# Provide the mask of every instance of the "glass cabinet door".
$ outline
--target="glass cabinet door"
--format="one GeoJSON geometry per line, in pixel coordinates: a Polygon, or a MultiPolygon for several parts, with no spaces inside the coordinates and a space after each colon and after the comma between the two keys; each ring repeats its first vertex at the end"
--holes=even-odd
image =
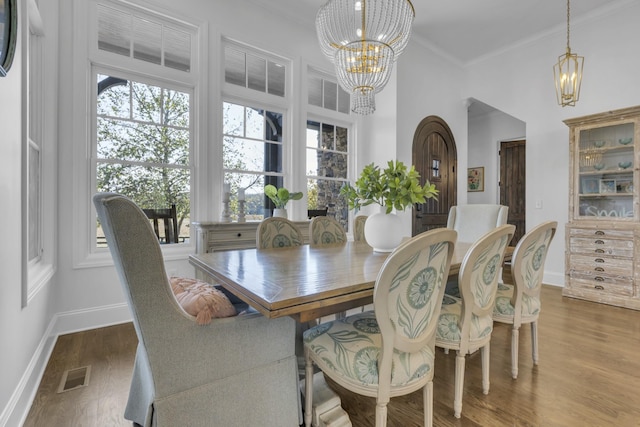
{"type": "Polygon", "coordinates": [[[587,219],[595,218],[624,219],[632,219],[636,216],[634,210],[634,170],[636,166],[634,162],[634,123],[624,123],[616,125],[580,130],[578,136],[577,153],[578,171],[578,197],[577,216],[587,219]]]}

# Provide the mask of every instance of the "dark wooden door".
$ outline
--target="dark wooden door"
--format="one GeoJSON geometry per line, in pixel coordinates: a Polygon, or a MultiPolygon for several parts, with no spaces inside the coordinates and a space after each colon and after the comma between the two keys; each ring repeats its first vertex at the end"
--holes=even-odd
{"type": "Polygon", "coordinates": [[[434,228],[446,227],[449,209],[457,203],[457,154],[455,142],[452,132],[444,120],[436,116],[428,116],[420,122],[414,135],[412,152],[413,156],[412,162],[421,177],[422,185],[427,178],[439,191],[438,200],[430,199],[424,204],[416,204],[413,208],[412,231],[413,236],[434,228]]]}
{"type": "Polygon", "coordinates": [[[525,220],[526,208],[525,200],[526,180],[526,149],[524,140],[512,141],[501,142],[500,153],[500,203],[509,207],[508,219],[508,223],[517,226],[512,240],[511,245],[515,245],[526,232],[526,224],[525,220]]]}

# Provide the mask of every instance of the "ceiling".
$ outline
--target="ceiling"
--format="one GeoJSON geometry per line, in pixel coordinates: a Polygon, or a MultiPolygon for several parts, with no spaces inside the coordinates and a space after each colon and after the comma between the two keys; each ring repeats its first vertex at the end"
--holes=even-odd
{"type": "MultiPolygon", "coordinates": [[[[561,0],[412,0],[416,15],[412,29],[412,39],[424,44],[461,65],[467,64],[483,57],[553,32],[566,31],[566,2],[561,0]]],[[[287,18],[314,25],[316,13],[327,0],[249,0],[275,11],[287,18]]],[[[571,4],[571,21],[572,25],[581,21],[595,19],[599,16],[637,0],[574,0],[571,4]]],[[[558,55],[562,53],[564,46],[558,46],[558,55]]]]}

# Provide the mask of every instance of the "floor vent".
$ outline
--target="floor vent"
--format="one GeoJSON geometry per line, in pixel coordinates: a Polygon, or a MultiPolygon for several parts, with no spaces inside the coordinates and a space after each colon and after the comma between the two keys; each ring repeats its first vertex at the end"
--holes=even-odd
{"type": "Polygon", "coordinates": [[[89,382],[90,375],[91,369],[91,365],[65,371],[62,378],[58,388],[57,393],[60,393],[76,389],[87,386],[89,382]]]}

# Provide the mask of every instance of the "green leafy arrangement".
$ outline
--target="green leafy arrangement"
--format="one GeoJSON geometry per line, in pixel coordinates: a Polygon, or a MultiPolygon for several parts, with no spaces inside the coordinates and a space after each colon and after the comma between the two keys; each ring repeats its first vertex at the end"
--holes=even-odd
{"type": "Polygon", "coordinates": [[[398,211],[402,211],[413,204],[418,203],[425,203],[426,199],[433,198],[437,200],[438,189],[427,180],[423,186],[420,185],[420,176],[413,165],[409,168],[402,161],[389,161],[386,169],[382,170],[372,163],[364,167],[354,186],[347,184],[341,188],[340,194],[346,197],[350,208],[358,211],[361,207],[376,203],[386,208],[386,213],[390,213],[394,208],[398,211]]]}
{"type": "Polygon", "coordinates": [[[277,207],[275,208],[284,209],[289,200],[298,200],[302,198],[303,194],[302,192],[289,192],[285,187],[278,189],[274,185],[269,184],[265,186],[264,192],[275,205],[277,207]]]}

